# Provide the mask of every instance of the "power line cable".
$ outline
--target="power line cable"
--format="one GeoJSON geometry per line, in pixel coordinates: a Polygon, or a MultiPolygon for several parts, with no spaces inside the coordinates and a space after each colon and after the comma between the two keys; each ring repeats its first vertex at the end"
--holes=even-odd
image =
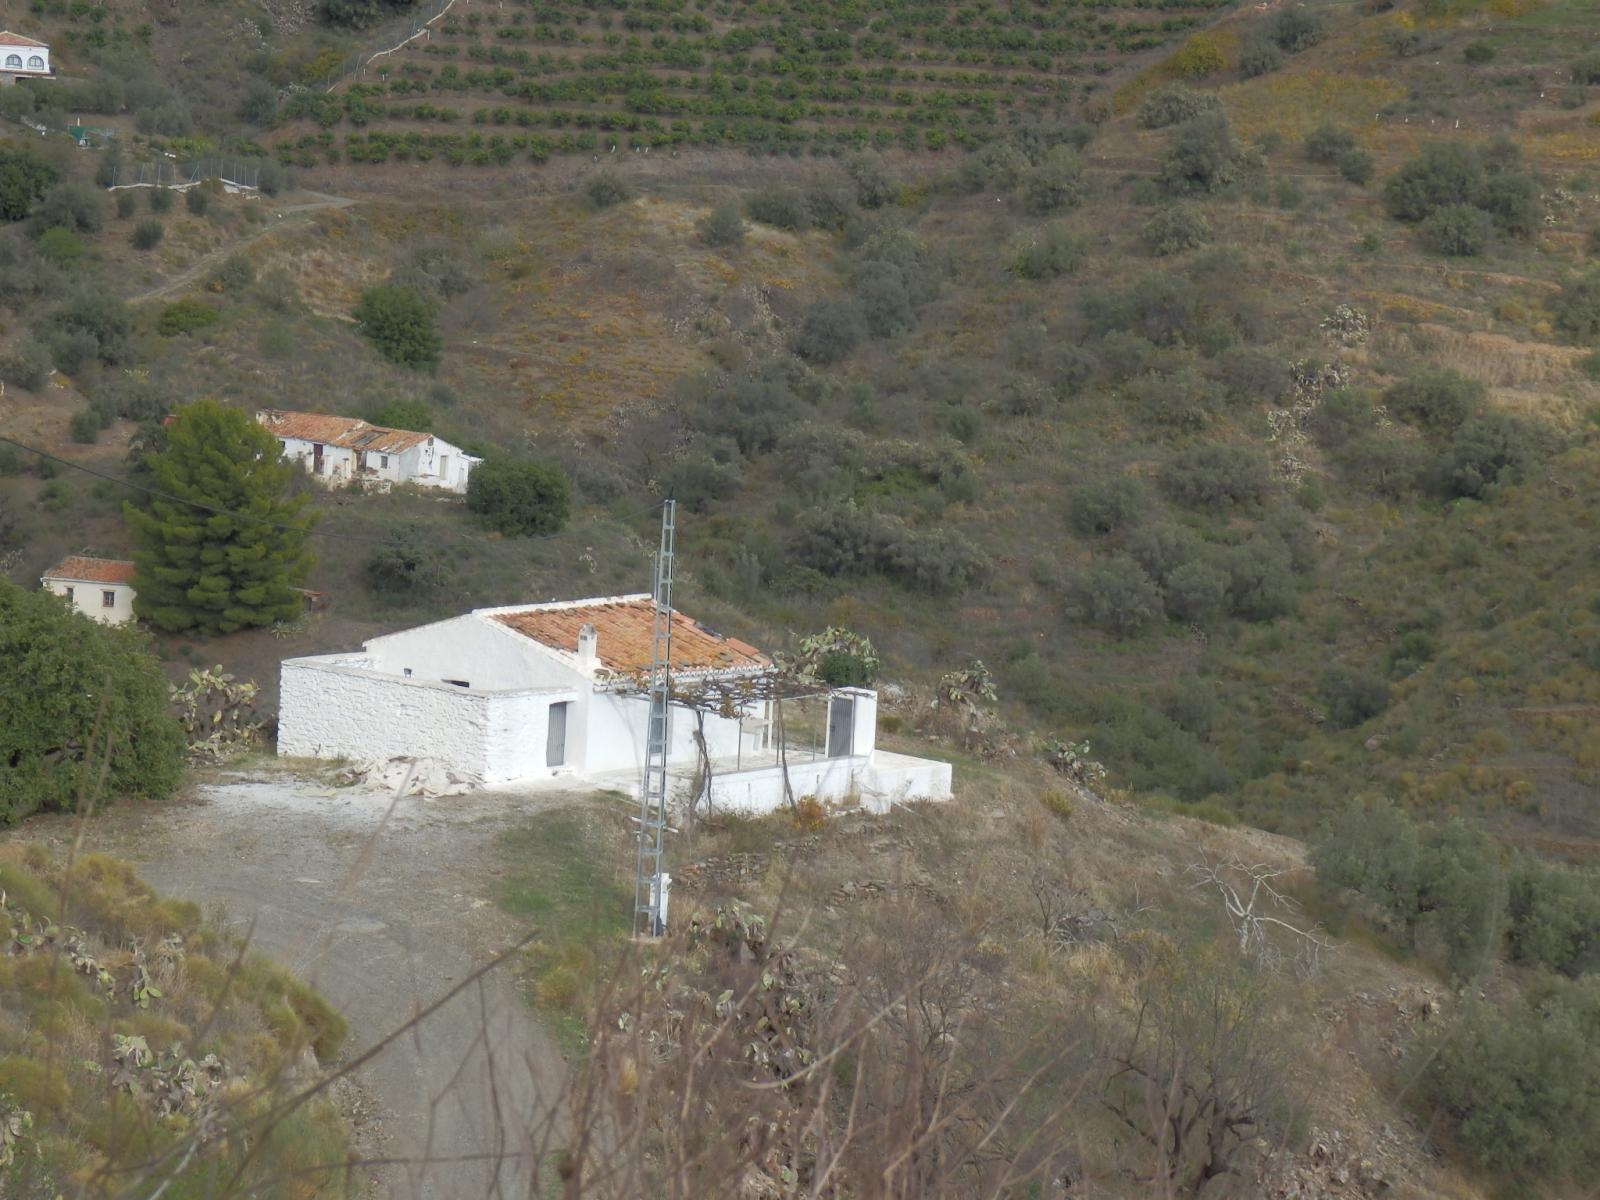
{"type": "MultiPolygon", "coordinates": [[[[128,489],[215,514],[288,532],[301,532],[297,527],[182,497],[66,459],[0,433],[0,441],[60,465],[128,489]]],[[[321,536],[373,544],[388,541],[388,535],[376,536],[337,530],[320,530],[321,536]]],[[[575,526],[547,534],[528,535],[524,541],[543,541],[572,536],[582,531],[575,526]]],[[[664,502],[657,502],[634,512],[618,514],[616,519],[624,521],[653,514],[659,510],[664,502]]]]}

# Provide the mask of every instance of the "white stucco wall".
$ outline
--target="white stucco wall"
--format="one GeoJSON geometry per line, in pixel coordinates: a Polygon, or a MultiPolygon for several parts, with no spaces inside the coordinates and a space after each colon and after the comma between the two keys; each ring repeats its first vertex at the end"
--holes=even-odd
{"type": "Polygon", "coordinates": [[[586,676],[534,642],[493,621],[469,614],[375,638],[365,642],[365,652],[375,670],[401,676],[409,669],[413,678],[434,680],[465,679],[473,690],[520,690],[588,686],[586,676]]]}
{"type": "Polygon", "coordinates": [[[545,762],[548,716],[551,703],[577,701],[575,690],[480,692],[434,681],[397,678],[370,669],[361,655],[331,655],[287,660],[280,669],[280,711],[277,752],[284,756],[365,761],[398,757],[430,757],[490,785],[551,774],[545,762]]]}
{"type": "Polygon", "coordinates": [[[44,581],[46,587],[54,594],[64,596],[71,592],[73,608],[94,620],[110,624],[121,624],[134,620],[133,602],[136,594],[130,585],[49,579],[44,581]],[[114,604],[108,607],[102,602],[104,592],[113,592],[114,604]]]}
{"type": "Polygon", "coordinates": [[[315,456],[314,449],[318,443],[293,437],[278,437],[285,458],[298,465],[315,479],[329,486],[346,482],[351,478],[355,468],[354,451],[323,443],[323,472],[319,475],[314,473],[315,456]]]}
{"type": "MultiPolygon", "coordinates": [[[[589,773],[644,769],[649,706],[647,697],[595,693],[589,698],[582,714],[586,732],[581,747],[581,769],[589,773]]],[[[693,712],[674,706],[669,722],[669,765],[692,764],[699,760],[695,741],[696,721],[693,712]]],[[[733,758],[740,750],[740,722],[710,714],[705,719],[705,737],[711,758],[733,758]]]]}
{"type": "Polygon", "coordinates": [[[46,75],[50,73],[50,51],[48,47],[0,46],[0,68],[9,73],[24,74],[46,75]]]}

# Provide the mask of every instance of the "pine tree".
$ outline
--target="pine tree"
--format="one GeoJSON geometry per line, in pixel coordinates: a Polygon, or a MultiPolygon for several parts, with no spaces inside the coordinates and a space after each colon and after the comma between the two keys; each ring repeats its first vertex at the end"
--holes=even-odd
{"type": "Polygon", "coordinates": [[[153,489],[173,498],[152,495],[145,509],[125,506],[130,528],[140,548],[134,553],[137,614],[165,632],[223,633],[295,618],[304,603],[294,587],[303,582],[314,560],[306,542],[316,514],[304,511],[307,497],[285,494],[294,469],[282,460],[276,438],[242,411],[203,400],[179,410],[167,431],[167,448],[148,457],[153,489]]]}

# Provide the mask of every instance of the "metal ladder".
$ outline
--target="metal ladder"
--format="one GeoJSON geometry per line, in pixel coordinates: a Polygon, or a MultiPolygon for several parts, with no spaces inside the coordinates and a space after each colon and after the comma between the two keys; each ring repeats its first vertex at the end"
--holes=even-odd
{"type": "Polygon", "coordinates": [[[675,500],[664,501],[653,596],[653,629],[646,758],[641,786],[633,928],[634,936],[658,937],[664,933],[661,869],[666,828],[667,763],[670,740],[672,589],[675,527],[675,500]]]}

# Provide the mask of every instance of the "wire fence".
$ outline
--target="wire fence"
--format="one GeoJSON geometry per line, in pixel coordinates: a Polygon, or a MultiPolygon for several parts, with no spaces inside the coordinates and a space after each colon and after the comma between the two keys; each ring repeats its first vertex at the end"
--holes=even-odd
{"type": "Polygon", "coordinates": [[[250,189],[259,188],[261,160],[208,156],[186,163],[159,160],[117,165],[112,168],[108,190],[139,187],[161,187],[182,190],[214,177],[228,185],[250,189]]]}
{"type": "Polygon", "coordinates": [[[374,37],[368,48],[349,56],[341,63],[333,80],[326,86],[325,91],[330,92],[345,84],[361,78],[373,62],[394,53],[431,30],[432,25],[456,4],[465,5],[469,0],[432,0],[426,7],[409,14],[403,21],[391,23],[374,37]]]}

